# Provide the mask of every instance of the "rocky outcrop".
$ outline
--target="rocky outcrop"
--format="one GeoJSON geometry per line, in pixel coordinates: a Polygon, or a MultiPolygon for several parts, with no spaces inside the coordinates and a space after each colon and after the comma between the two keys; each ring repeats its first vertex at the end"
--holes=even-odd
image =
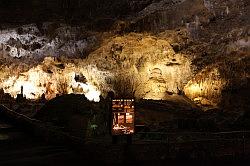
{"type": "MultiPolygon", "coordinates": [[[[165,99],[167,95],[185,93],[190,99],[202,105],[221,106],[227,97],[225,91],[233,91],[238,88],[249,86],[249,72],[248,68],[249,56],[249,4],[247,0],[234,1],[218,0],[171,0],[115,1],[111,0],[101,4],[99,0],[83,3],[79,1],[72,7],[74,0],[62,5],[54,9],[64,8],[67,16],[63,21],[47,22],[39,21],[32,25],[6,30],[3,23],[0,35],[0,54],[2,61],[1,80],[12,80],[12,75],[22,78],[35,68],[57,76],[69,71],[74,75],[81,74],[86,78],[83,83],[90,83],[104,95],[111,90],[116,92],[117,96],[153,99],[165,99]],[[57,65],[42,65],[37,67],[48,55],[60,59],[57,65]],[[72,10],[85,6],[86,10],[72,10]],[[72,26],[73,19],[77,22],[78,26],[72,26]]],[[[48,8],[55,1],[47,4],[48,8]]]]}
{"type": "Polygon", "coordinates": [[[7,57],[4,55],[9,55],[9,56],[18,58],[23,57],[36,57],[49,55],[56,56],[60,55],[73,56],[77,55],[81,56],[90,49],[96,44],[96,38],[93,36],[88,36],[84,35],[85,31],[82,30],[82,27],[73,27],[61,24],[51,23],[43,23],[42,27],[38,27],[34,24],[22,26],[17,28],[6,30],[1,31],[0,34],[1,55],[7,57]]]}
{"type": "Polygon", "coordinates": [[[95,63],[100,70],[105,70],[112,71],[116,77],[112,81],[114,91],[115,91],[119,97],[124,92],[123,87],[128,91],[132,90],[130,93],[131,98],[134,94],[138,98],[164,99],[167,95],[167,91],[174,93],[177,93],[178,89],[182,89],[185,83],[193,73],[190,64],[191,60],[186,56],[182,54],[175,53],[172,47],[167,40],[157,38],[149,35],[137,34],[132,34],[124,35],[123,37],[117,36],[106,42],[97,50],[89,55],[88,59],[88,63],[95,63]]]}

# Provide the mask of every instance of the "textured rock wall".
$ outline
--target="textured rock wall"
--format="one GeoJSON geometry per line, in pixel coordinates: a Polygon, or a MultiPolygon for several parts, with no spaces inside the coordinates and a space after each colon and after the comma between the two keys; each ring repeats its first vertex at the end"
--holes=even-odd
{"type": "Polygon", "coordinates": [[[158,99],[163,99],[167,97],[167,92],[174,93],[178,93],[178,90],[182,90],[185,84],[192,75],[191,60],[186,55],[175,53],[172,47],[167,40],[157,38],[153,36],[140,34],[130,34],[120,37],[115,37],[110,40],[112,41],[105,41],[102,46],[88,57],[89,63],[95,63],[100,70],[106,70],[111,71],[117,75],[117,78],[124,78],[121,80],[114,79],[113,85],[118,84],[117,87],[113,87],[118,96],[125,95],[121,93],[126,93],[131,90],[130,94],[125,94],[131,97],[134,95],[139,98],[158,99]],[[125,91],[121,89],[123,86],[126,90],[125,91]],[[133,86],[127,89],[126,86],[133,86]]]}
{"type": "Polygon", "coordinates": [[[1,1],[0,15],[6,17],[0,17],[1,21],[6,24],[1,24],[0,43],[1,69],[0,75],[2,80],[25,73],[39,64],[48,56],[56,57],[65,64],[73,65],[76,71],[81,70],[81,74],[86,76],[89,82],[104,94],[109,90],[114,90],[118,96],[143,98],[164,99],[172,93],[180,93],[183,89],[187,97],[203,105],[222,105],[231,93],[249,85],[249,27],[250,23],[249,10],[249,2],[245,0],[236,1],[216,0],[185,0],[181,1],[169,0],[117,1],[113,0],[107,1],[102,0],[88,1],[71,1],[33,1],[27,5],[15,6],[14,1],[1,1]],[[10,28],[10,22],[25,23],[30,21],[36,23],[20,28],[10,28]],[[31,14],[36,8],[25,10],[31,6],[36,6],[40,9],[31,14]],[[94,72],[103,74],[97,74],[94,79],[90,77],[94,72]],[[48,18],[55,20],[49,22],[42,22],[48,18]],[[4,3],[10,7],[5,9],[4,3]],[[93,66],[90,70],[87,66],[93,66]]]}

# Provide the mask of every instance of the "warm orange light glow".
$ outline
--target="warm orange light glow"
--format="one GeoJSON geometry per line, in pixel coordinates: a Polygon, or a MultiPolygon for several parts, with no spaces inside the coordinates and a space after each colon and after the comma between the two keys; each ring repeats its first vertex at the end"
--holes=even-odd
{"type": "Polygon", "coordinates": [[[113,117],[112,128],[112,134],[115,135],[130,134],[134,133],[134,109],[129,107],[133,105],[134,105],[133,100],[129,99],[119,99],[121,100],[114,99],[112,102],[112,112],[113,117]]]}
{"type": "Polygon", "coordinates": [[[202,104],[209,105],[216,105],[218,102],[219,104],[221,92],[225,85],[226,85],[226,81],[221,78],[218,69],[214,67],[215,68],[208,68],[204,70],[199,73],[191,80],[190,80],[184,88],[184,91],[187,97],[188,97],[194,101],[202,104]]]}
{"type": "Polygon", "coordinates": [[[90,82],[78,82],[74,79],[75,75],[75,72],[71,70],[59,71],[54,71],[54,74],[48,73],[43,70],[42,66],[38,66],[34,68],[32,68],[27,72],[23,73],[17,76],[10,77],[3,81],[0,85],[3,89],[5,93],[9,93],[12,97],[16,97],[17,95],[21,93],[21,87],[23,87],[23,95],[28,99],[37,99],[43,95],[41,94],[45,94],[45,97],[48,99],[54,98],[57,94],[67,94],[71,93],[80,94],[84,94],[88,100],[97,102],[100,100],[99,97],[101,94],[100,90],[90,82]]]}

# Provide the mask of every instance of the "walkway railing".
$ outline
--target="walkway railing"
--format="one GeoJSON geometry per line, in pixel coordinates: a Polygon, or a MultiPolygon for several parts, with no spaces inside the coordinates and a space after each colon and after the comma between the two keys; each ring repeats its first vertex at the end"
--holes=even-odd
{"type": "Polygon", "coordinates": [[[148,141],[159,141],[164,142],[168,141],[173,142],[179,141],[181,142],[190,141],[209,140],[222,140],[222,139],[226,140],[245,139],[249,139],[250,137],[250,131],[226,131],[224,132],[174,132],[176,133],[170,132],[139,132],[134,135],[134,139],[136,140],[137,139],[148,141]]]}

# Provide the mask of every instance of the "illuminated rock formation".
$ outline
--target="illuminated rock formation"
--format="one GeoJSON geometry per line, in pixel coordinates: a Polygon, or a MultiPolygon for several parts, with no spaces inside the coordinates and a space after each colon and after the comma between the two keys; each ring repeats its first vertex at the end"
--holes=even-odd
{"type": "MultiPolygon", "coordinates": [[[[80,94],[84,94],[90,100],[99,101],[99,96],[101,95],[100,88],[96,82],[95,78],[98,77],[98,72],[95,66],[78,67],[73,64],[64,64],[65,68],[62,69],[58,67],[58,63],[51,58],[46,58],[44,62],[37,66],[32,68],[28,71],[15,76],[12,76],[3,81],[0,85],[4,89],[5,93],[10,93],[15,98],[21,91],[21,86],[23,86],[23,93],[26,98],[31,99],[38,99],[44,94],[47,99],[53,98],[58,94],[67,94],[71,93],[80,94]],[[82,82],[78,80],[75,80],[75,73],[80,73],[85,76],[86,76],[87,82],[82,82]]],[[[99,74],[104,75],[101,77],[105,77],[105,73],[99,72],[99,74]]],[[[102,81],[101,79],[97,81],[102,81]]]]}
{"type": "Polygon", "coordinates": [[[219,103],[220,103],[222,91],[226,84],[226,80],[222,79],[220,74],[217,68],[208,68],[206,69],[205,69],[199,73],[193,78],[188,83],[184,88],[184,91],[187,96],[191,99],[203,105],[215,105],[219,103]]]}
{"type": "MultiPolygon", "coordinates": [[[[114,91],[117,97],[130,97],[149,99],[167,99],[173,94],[184,94],[192,100],[202,105],[216,106],[223,105],[227,98],[224,91],[230,92],[249,85],[249,22],[248,1],[244,0],[237,1],[193,0],[125,1],[110,1],[100,6],[101,12],[94,13],[90,10],[96,9],[94,4],[85,2],[91,7],[86,14],[84,10],[76,10],[76,14],[71,12],[65,7],[65,21],[39,22],[33,24],[18,26],[14,28],[3,28],[0,32],[0,77],[0,87],[13,96],[20,92],[20,87],[24,86],[24,94],[28,98],[39,98],[44,92],[47,99],[54,98],[56,94],[73,93],[85,94],[91,100],[99,101],[99,94],[104,96],[110,91],[114,91]],[[71,23],[79,18],[84,12],[86,20],[75,25],[71,23]],[[110,11],[106,13],[102,11],[110,11]]],[[[79,4],[79,9],[85,5],[79,4]]]]}
{"type": "Polygon", "coordinates": [[[114,82],[114,84],[120,83],[117,85],[113,85],[114,90],[119,97],[130,90],[130,98],[134,95],[138,98],[159,99],[164,99],[167,95],[166,91],[177,93],[178,89],[182,89],[184,85],[192,74],[191,63],[190,59],[181,54],[176,54],[172,47],[167,40],[157,38],[149,35],[139,34],[131,34],[121,37],[115,37],[105,42],[104,40],[104,45],[90,55],[88,59],[89,63],[95,63],[100,70],[105,70],[112,71],[116,76],[114,82]],[[119,78],[124,78],[124,84],[122,82],[116,82],[119,78]],[[122,88],[126,89],[125,92],[122,88]]]}

